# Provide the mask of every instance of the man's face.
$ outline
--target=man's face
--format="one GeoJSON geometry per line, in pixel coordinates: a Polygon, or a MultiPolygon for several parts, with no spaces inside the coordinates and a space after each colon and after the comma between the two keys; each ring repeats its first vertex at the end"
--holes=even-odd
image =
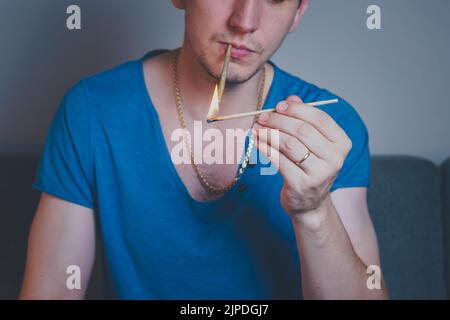
{"type": "Polygon", "coordinates": [[[179,8],[185,9],[185,40],[199,62],[208,74],[217,79],[219,78],[228,44],[233,44],[232,56],[228,74],[228,81],[234,83],[242,83],[252,78],[279,47],[288,33],[294,31],[298,24],[302,15],[306,9],[309,0],[304,0],[299,8],[299,0],[171,0],[179,8]]]}

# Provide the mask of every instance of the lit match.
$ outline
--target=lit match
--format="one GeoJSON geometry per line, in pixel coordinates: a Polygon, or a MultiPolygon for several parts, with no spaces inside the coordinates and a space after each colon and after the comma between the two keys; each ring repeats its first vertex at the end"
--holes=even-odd
{"type": "MultiPolygon", "coordinates": [[[[229,115],[223,116],[214,117],[219,111],[219,105],[222,98],[225,87],[226,79],[227,78],[228,66],[230,61],[232,45],[228,45],[223,66],[219,83],[219,85],[216,84],[208,113],[206,119],[207,123],[209,123],[234,119],[245,117],[253,116],[268,112],[272,112],[276,111],[276,108],[262,110],[229,115]]],[[[338,103],[338,99],[333,99],[331,100],[327,100],[305,103],[305,105],[312,106],[319,106],[331,104],[338,103]]]]}
{"type": "Polygon", "coordinates": [[[219,83],[219,85],[216,84],[210,106],[207,116],[207,122],[209,122],[208,118],[209,119],[219,112],[219,105],[222,98],[225,87],[228,70],[228,66],[230,61],[231,56],[232,44],[228,45],[223,66],[219,83]]]}
{"type": "MultiPolygon", "coordinates": [[[[248,112],[217,117],[208,117],[206,122],[210,123],[220,121],[228,120],[245,117],[253,116],[268,112],[272,112],[276,111],[276,108],[272,108],[270,109],[260,110],[258,111],[248,112]]],[[[338,103],[338,99],[333,99],[329,100],[326,100],[313,102],[305,103],[305,105],[310,106],[319,106],[331,104],[338,103]]]]}

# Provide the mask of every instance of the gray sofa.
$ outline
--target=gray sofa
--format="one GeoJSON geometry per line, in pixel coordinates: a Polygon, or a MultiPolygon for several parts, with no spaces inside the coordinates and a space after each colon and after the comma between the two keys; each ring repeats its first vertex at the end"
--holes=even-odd
{"type": "MultiPolygon", "coordinates": [[[[381,254],[382,266],[392,299],[444,299],[449,298],[450,276],[450,158],[439,167],[426,160],[414,157],[400,156],[373,156],[372,161],[372,185],[369,190],[368,201],[371,214],[377,231],[381,254]]],[[[39,158],[35,156],[22,156],[2,155],[0,159],[0,292],[0,299],[17,299],[19,292],[24,268],[28,233],[39,198],[39,192],[31,188],[39,158]]],[[[88,299],[110,298],[101,246],[98,246],[94,270],[87,296],[88,299]]]]}

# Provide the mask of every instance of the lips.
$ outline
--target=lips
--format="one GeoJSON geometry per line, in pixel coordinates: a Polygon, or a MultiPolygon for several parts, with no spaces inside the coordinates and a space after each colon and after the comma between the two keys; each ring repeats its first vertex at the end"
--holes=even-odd
{"type": "MultiPolygon", "coordinates": [[[[256,52],[242,45],[234,44],[236,43],[231,43],[232,47],[231,53],[231,57],[235,59],[243,59],[248,57],[252,55],[252,54],[256,52]]],[[[229,43],[221,43],[223,45],[225,52],[229,43]]]]}

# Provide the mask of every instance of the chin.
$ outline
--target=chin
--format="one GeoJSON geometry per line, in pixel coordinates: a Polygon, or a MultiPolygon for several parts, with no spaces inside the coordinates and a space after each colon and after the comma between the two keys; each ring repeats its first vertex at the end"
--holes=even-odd
{"type": "MultiPolygon", "coordinates": [[[[238,84],[243,83],[249,80],[259,71],[260,67],[254,63],[250,64],[243,64],[233,59],[230,62],[228,73],[227,80],[230,84],[238,84]]],[[[198,60],[208,74],[217,81],[219,82],[223,66],[223,59],[218,62],[218,61],[210,59],[204,54],[198,57],[198,60]]]]}
{"type": "Polygon", "coordinates": [[[252,67],[233,66],[230,68],[230,72],[227,78],[227,81],[231,83],[236,84],[243,83],[251,79],[257,74],[260,69],[259,67],[252,67]],[[241,69],[237,71],[232,69],[234,67],[234,69],[241,69]]]}
{"type": "Polygon", "coordinates": [[[227,82],[229,82],[231,84],[238,84],[243,83],[247,81],[252,78],[252,74],[234,74],[228,77],[227,78],[227,82]]]}

